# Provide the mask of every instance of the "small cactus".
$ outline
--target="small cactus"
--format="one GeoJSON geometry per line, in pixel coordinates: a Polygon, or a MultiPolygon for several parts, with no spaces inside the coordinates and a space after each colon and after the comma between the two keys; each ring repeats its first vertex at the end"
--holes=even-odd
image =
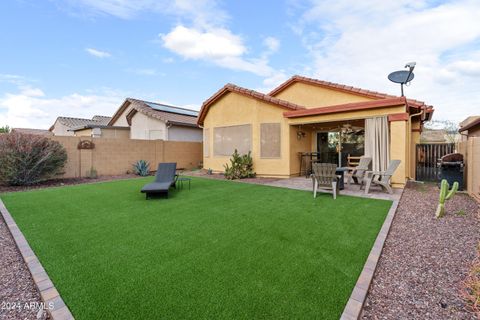
{"type": "Polygon", "coordinates": [[[448,181],[444,179],[441,182],[440,194],[439,199],[439,203],[435,214],[436,218],[440,218],[444,216],[445,212],[445,202],[446,200],[450,200],[455,194],[458,189],[459,185],[458,182],[454,182],[451,190],[449,190],[450,187],[448,181]]]}

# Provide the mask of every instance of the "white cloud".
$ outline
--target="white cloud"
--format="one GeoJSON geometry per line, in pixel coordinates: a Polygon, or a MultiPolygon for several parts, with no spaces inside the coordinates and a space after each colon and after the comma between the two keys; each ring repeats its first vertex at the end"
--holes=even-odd
{"type": "Polygon", "coordinates": [[[106,58],[111,57],[111,54],[108,52],[99,50],[92,48],[85,48],[85,51],[91,55],[100,58],[106,58]]]}
{"type": "Polygon", "coordinates": [[[273,37],[270,36],[270,37],[265,38],[263,42],[264,44],[267,48],[269,52],[277,52],[280,46],[280,42],[277,38],[273,37]]]}
{"type": "Polygon", "coordinates": [[[106,90],[96,93],[83,94],[75,93],[57,98],[48,97],[40,88],[21,88],[17,93],[7,93],[0,97],[0,125],[8,125],[12,127],[42,128],[47,129],[52,125],[57,116],[66,116],[90,118],[94,115],[112,115],[122,102],[125,96],[117,91],[106,90]]]}
{"type": "Polygon", "coordinates": [[[180,24],[167,34],[160,34],[164,47],[181,56],[186,59],[200,60],[204,60],[229,69],[249,72],[264,77],[269,77],[273,75],[275,71],[269,64],[268,55],[262,55],[258,58],[246,58],[245,55],[248,51],[241,37],[232,33],[227,29],[219,27],[212,27],[205,29],[188,28],[180,24]]]}
{"type": "Polygon", "coordinates": [[[473,106],[480,100],[479,81],[480,66],[478,62],[479,55],[471,51],[477,50],[480,33],[478,26],[478,18],[480,14],[480,4],[476,1],[454,1],[431,7],[431,1],[404,0],[394,1],[372,0],[356,1],[338,0],[334,2],[326,1],[310,1],[295,29],[301,36],[304,44],[313,58],[313,64],[305,65],[305,69],[312,76],[324,79],[395,94],[399,94],[399,87],[385,79],[390,71],[401,69],[407,61],[417,61],[417,66],[415,70],[416,78],[406,90],[407,95],[433,104],[436,108],[435,119],[461,119],[476,112],[473,106]]]}
{"type": "Polygon", "coordinates": [[[144,76],[153,76],[158,75],[158,73],[156,69],[150,68],[135,68],[131,69],[127,69],[126,71],[139,75],[144,76]]]}
{"type": "MultiPolygon", "coordinates": [[[[144,12],[154,12],[172,15],[184,19],[193,20],[197,26],[221,24],[228,19],[228,15],[218,7],[216,0],[198,0],[194,1],[188,0],[98,0],[71,0],[66,4],[73,9],[72,13],[78,15],[77,8],[86,9],[86,14],[101,15],[109,15],[124,19],[131,19],[135,18],[140,14],[144,12]]],[[[65,6],[65,2],[61,2],[61,6],[65,6]]]]}
{"type": "Polygon", "coordinates": [[[246,50],[240,37],[233,34],[228,30],[220,28],[211,29],[210,31],[200,31],[193,28],[188,28],[181,25],[175,28],[165,35],[160,35],[163,41],[163,45],[168,49],[186,58],[193,59],[218,59],[238,57],[244,54],[246,50]]]}

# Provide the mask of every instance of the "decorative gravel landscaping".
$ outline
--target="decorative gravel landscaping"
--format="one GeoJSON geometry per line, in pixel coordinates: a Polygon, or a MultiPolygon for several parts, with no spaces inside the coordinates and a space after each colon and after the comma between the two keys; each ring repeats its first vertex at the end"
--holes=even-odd
{"type": "Polygon", "coordinates": [[[480,240],[480,228],[479,205],[471,198],[465,194],[457,194],[451,200],[446,202],[446,216],[437,220],[434,215],[438,200],[439,188],[432,184],[411,184],[405,189],[376,271],[363,313],[362,319],[476,319],[475,315],[467,310],[461,292],[472,262],[476,256],[476,248],[480,240]]]}
{"type": "Polygon", "coordinates": [[[183,318],[199,319],[266,318],[338,319],[352,291],[379,230],[391,205],[390,201],[341,196],[334,200],[326,193],[313,200],[311,192],[209,179],[193,178],[192,188],[171,192],[169,199],[146,200],[139,191],[143,184],[152,181],[152,177],[4,194],[1,197],[74,315],[78,319],[123,318],[162,319],[183,318]]]}
{"type": "Polygon", "coordinates": [[[0,214],[0,304],[0,319],[10,320],[17,319],[45,319],[48,314],[44,311],[40,311],[41,298],[35,286],[32,278],[25,264],[3,219],[0,214]]]}

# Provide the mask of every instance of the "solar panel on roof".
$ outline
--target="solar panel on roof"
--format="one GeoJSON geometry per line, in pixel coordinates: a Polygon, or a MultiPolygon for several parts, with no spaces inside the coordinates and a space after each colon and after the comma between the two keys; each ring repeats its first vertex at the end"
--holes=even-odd
{"type": "Polygon", "coordinates": [[[195,116],[198,116],[198,112],[193,110],[191,110],[181,109],[169,106],[159,104],[151,103],[147,103],[149,102],[145,103],[152,108],[159,111],[163,111],[168,112],[185,115],[197,117],[195,116]]]}

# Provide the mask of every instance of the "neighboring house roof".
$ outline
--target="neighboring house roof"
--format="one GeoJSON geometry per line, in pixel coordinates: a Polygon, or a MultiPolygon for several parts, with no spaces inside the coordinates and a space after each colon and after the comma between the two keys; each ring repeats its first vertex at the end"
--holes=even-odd
{"type": "Polygon", "coordinates": [[[434,108],[421,101],[386,94],[382,93],[320,80],[295,75],[291,78],[273,90],[268,94],[263,94],[256,91],[247,89],[231,84],[227,84],[203,103],[198,119],[198,124],[202,125],[211,105],[226,94],[230,92],[234,92],[260,100],[290,110],[283,114],[287,117],[298,117],[307,115],[332,113],[391,106],[405,104],[418,110],[425,110],[425,120],[430,120],[433,114],[434,108]],[[334,90],[369,97],[376,100],[370,101],[344,104],[315,108],[311,108],[307,109],[303,106],[274,97],[277,94],[282,91],[295,82],[302,82],[316,85],[328,88],[334,90]]]}
{"type": "Polygon", "coordinates": [[[77,131],[85,129],[92,129],[96,128],[105,129],[117,129],[126,130],[130,130],[130,128],[129,127],[117,126],[113,126],[94,124],[90,124],[82,126],[81,126],[67,130],[70,131],[77,131]]]}
{"type": "Polygon", "coordinates": [[[284,116],[288,118],[292,118],[308,116],[334,113],[354,111],[386,107],[402,105],[406,105],[406,99],[403,97],[395,97],[397,98],[392,98],[377,100],[360,102],[350,103],[338,105],[323,107],[313,108],[298,110],[294,111],[284,112],[284,116]]]}
{"type": "Polygon", "coordinates": [[[125,111],[131,105],[131,109],[126,116],[128,124],[131,125],[131,120],[137,112],[141,113],[153,118],[166,122],[164,123],[182,126],[188,126],[197,127],[197,121],[198,111],[169,105],[140,100],[131,98],[127,98],[121,106],[113,116],[109,122],[111,126],[125,111]]]}
{"type": "Polygon", "coordinates": [[[446,136],[447,132],[443,129],[425,129],[421,134],[420,140],[424,143],[428,142],[435,143],[442,143],[447,142],[446,136]]]}
{"type": "Polygon", "coordinates": [[[58,117],[55,122],[54,125],[51,126],[49,130],[52,131],[54,127],[55,123],[59,122],[60,123],[71,129],[91,124],[103,125],[107,125],[111,118],[106,116],[94,116],[94,118],[90,119],[81,118],[67,117],[58,117]]]}
{"type": "Polygon", "coordinates": [[[95,115],[92,118],[92,120],[97,121],[99,121],[105,124],[109,124],[108,123],[112,117],[109,116],[95,115]]]}
{"type": "Polygon", "coordinates": [[[47,136],[51,136],[52,134],[53,133],[48,130],[44,129],[23,128],[14,128],[13,127],[12,132],[17,132],[27,134],[42,135],[47,136]]]}
{"type": "Polygon", "coordinates": [[[459,132],[462,132],[470,129],[476,126],[480,126],[480,116],[472,116],[474,117],[470,117],[463,121],[462,120],[462,124],[464,124],[459,130],[459,132]],[[466,124],[465,123],[466,120],[469,120],[466,124]],[[472,118],[474,119],[471,119],[472,118]]]}
{"type": "Polygon", "coordinates": [[[257,99],[270,104],[283,108],[291,110],[295,110],[304,109],[304,107],[288,101],[283,100],[252,90],[237,86],[229,83],[227,84],[208,99],[203,103],[200,112],[198,119],[198,124],[202,126],[205,117],[211,105],[213,104],[226,94],[230,92],[234,92],[257,99]]]}
{"type": "MultiPolygon", "coordinates": [[[[392,95],[375,91],[368,90],[356,87],[315,79],[297,75],[294,75],[289,79],[272,90],[268,95],[272,96],[276,95],[296,82],[300,82],[314,85],[337,91],[340,91],[361,96],[368,97],[374,99],[378,99],[397,98],[397,96],[392,95]]],[[[407,99],[409,105],[416,107],[420,107],[425,105],[424,101],[420,101],[413,99],[407,99]]]]}

